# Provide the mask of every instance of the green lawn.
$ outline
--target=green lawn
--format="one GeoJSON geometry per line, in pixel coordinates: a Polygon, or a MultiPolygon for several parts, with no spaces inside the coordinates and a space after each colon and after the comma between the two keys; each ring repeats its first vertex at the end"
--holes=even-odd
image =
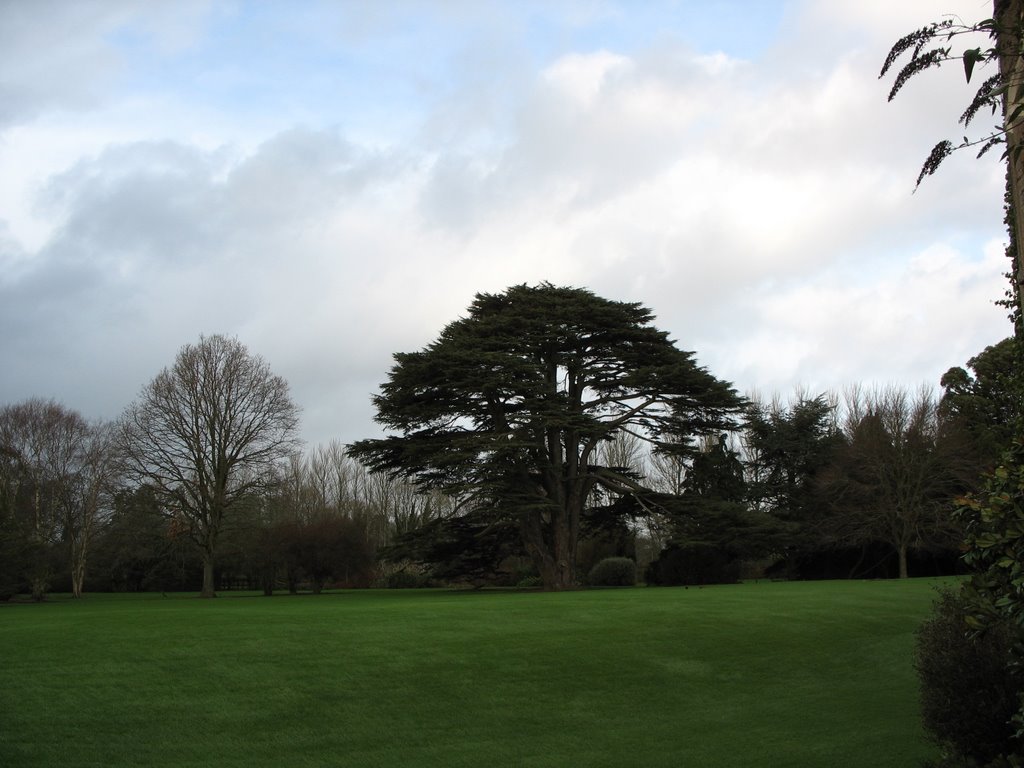
{"type": "Polygon", "coordinates": [[[765,583],[704,588],[598,590],[556,594],[503,592],[364,591],[293,597],[231,596],[207,602],[185,595],[93,596],[0,607],[0,766],[274,766],[581,766],[814,766],[914,766],[933,754],[918,724],[916,681],[912,666],[913,632],[930,607],[936,581],[765,583]]]}

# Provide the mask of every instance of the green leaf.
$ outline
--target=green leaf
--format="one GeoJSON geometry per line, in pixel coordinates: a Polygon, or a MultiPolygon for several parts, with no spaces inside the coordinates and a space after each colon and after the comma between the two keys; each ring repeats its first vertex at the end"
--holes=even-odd
{"type": "Polygon", "coordinates": [[[967,82],[970,82],[975,64],[984,58],[979,47],[974,49],[965,50],[963,57],[964,68],[967,82]]]}
{"type": "Polygon", "coordinates": [[[1006,120],[1004,125],[1005,129],[1009,130],[1009,128],[1013,126],[1024,112],[1024,103],[1022,103],[1017,105],[1006,120]]]}

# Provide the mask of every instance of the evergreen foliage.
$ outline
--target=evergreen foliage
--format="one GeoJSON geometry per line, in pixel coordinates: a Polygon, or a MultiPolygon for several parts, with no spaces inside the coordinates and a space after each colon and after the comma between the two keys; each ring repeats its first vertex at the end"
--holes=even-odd
{"type": "Polygon", "coordinates": [[[598,464],[600,446],[625,430],[643,436],[661,450],[693,455],[693,436],[730,428],[742,402],[728,383],[715,379],[652,324],[654,315],[641,305],[601,299],[587,290],[543,284],[535,287],[519,285],[501,294],[478,294],[466,317],[448,324],[438,339],[419,352],[401,353],[375,400],[378,422],[398,435],[355,443],[350,452],[375,471],[412,478],[422,489],[435,488],[470,499],[476,509],[488,510],[494,520],[511,521],[518,527],[523,544],[549,589],[568,589],[576,583],[576,557],[583,513],[589,496],[598,488],[621,494],[644,490],[635,471],[598,464]]]}
{"type": "Polygon", "coordinates": [[[741,562],[724,548],[699,542],[693,543],[672,543],[648,567],[645,574],[646,584],[653,586],[699,586],[711,584],[726,584],[738,582],[740,574],[741,562]]]}
{"type": "Polygon", "coordinates": [[[636,564],[632,559],[624,557],[609,557],[598,562],[588,573],[587,582],[590,586],[601,587],[617,587],[634,586],[636,582],[636,564]]]}
{"type": "Polygon", "coordinates": [[[1012,721],[1018,706],[1017,694],[1024,682],[1024,670],[1011,663],[1016,630],[1005,618],[1000,618],[982,635],[966,631],[966,621],[973,611],[973,603],[958,591],[945,590],[937,601],[934,613],[918,630],[915,657],[921,685],[921,710],[925,727],[947,756],[957,756],[975,761],[977,765],[987,765],[999,755],[1013,753],[1018,743],[1012,721]]]}

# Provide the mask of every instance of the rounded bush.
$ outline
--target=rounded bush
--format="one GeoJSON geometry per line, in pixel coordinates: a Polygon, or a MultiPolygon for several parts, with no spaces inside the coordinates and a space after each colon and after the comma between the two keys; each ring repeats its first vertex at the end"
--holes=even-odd
{"type": "Polygon", "coordinates": [[[520,589],[529,589],[538,588],[543,586],[543,581],[540,576],[532,575],[524,577],[517,582],[516,587],[520,589]]]}
{"type": "Polygon", "coordinates": [[[590,571],[588,577],[588,585],[595,586],[613,587],[618,586],[634,586],[636,582],[636,564],[632,559],[625,557],[609,557],[598,562],[590,571]]]}
{"type": "Polygon", "coordinates": [[[389,574],[386,579],[386,586],[390,589],[400,589],[421,588],[429,586],[429,579],[421,574],[404,570],[400,570],[389,574]]]}
{"type": "Polygon", "coordinates": [[[720,548],[704,544],[670,544],[648,567],[645,575],[646,583],[653,586],[680,586],[736,583],[739,579],[741,563],[720,548]]]}
{"type": "Polygon", "coordinates": [[[1018,744],[1011,719],[1017,710],[1024,676],[1013,663],[1014,630],[1007,622],[996,624],[980,634],[972,633],[967,626],[968,605],[960,593],[947,590],[941,593],[933,614],[918,630],[916,646],[916,667],[920,682],[922,719],[933,740],[955,759],[964,758],[964,764],[978,763],[985,766],[998,755],[1014,754],[1018,744]]]}

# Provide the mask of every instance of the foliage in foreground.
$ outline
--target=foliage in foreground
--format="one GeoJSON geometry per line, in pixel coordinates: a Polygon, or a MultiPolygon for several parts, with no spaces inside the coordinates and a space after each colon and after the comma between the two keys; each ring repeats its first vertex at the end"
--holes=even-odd
{"type": "Polygon", "coordinates": [[[1018,706],[1017,695],[1024,681],[1024,670],[1012,664],[1013,647],[1016,635],[1013,626],[1005,620],[996,621],[982,634],[971,633],[966,622],[974,606],[960,591],[944,590],[936,604],[934,614],[918,629],[915,659],[921,686],[921,705],[923,722],[931,737],[942,748],[947,759],[962,758],[986,766],[999,755],[1013,753],[1018,748],[1012,721],[1018,706]]]}

